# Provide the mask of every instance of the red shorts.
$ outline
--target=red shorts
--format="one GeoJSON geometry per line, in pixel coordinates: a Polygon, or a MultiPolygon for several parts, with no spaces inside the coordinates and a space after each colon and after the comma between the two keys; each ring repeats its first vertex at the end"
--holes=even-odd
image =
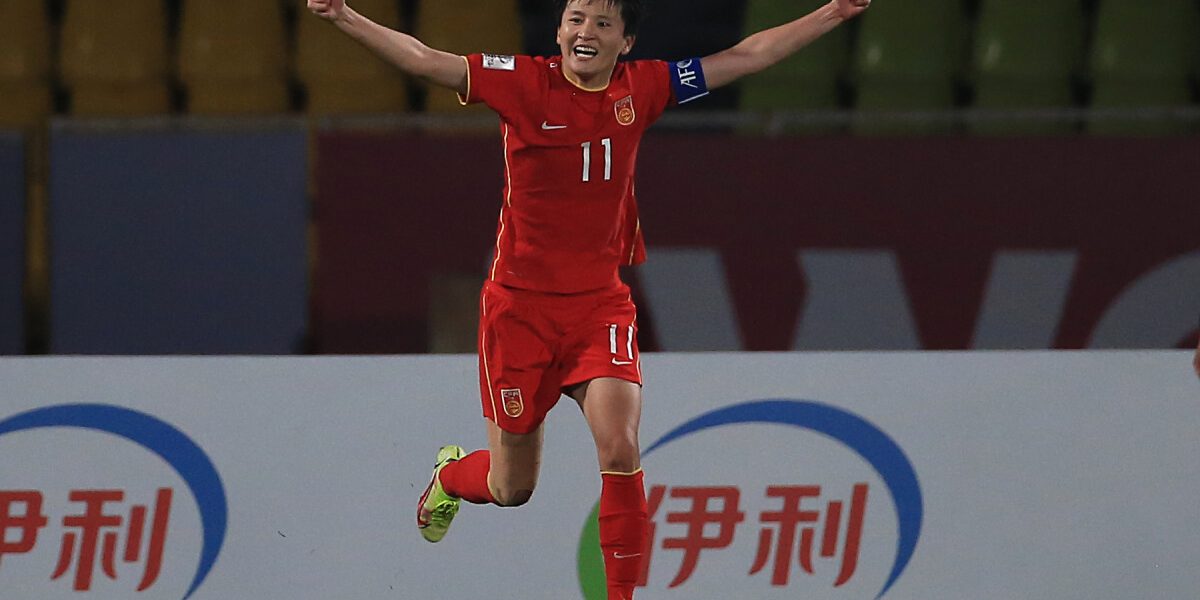
{"type": "Polygon", "coordinates": [[[621,283],[600,291],[568,295],[534,292],[509,288],[488,280],[481,294],[481,317],[479,333],[479,368],[483,414],[504,430],[514,433],[527,433],[537,429],[567,387],[599,377],[612,377],[642,384],[637,339],[636,311],[627,286],[621,283]]]}

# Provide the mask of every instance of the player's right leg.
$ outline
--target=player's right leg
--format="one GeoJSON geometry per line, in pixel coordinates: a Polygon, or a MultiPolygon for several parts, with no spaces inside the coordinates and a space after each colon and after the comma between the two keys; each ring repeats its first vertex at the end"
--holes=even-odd
{"type": "Polygon", "coordinates": [[[631,600],[649,554],[648,547],[649,517],[640,460],[639,432],[642,404],[636,333],[636,313],[627,289],[617,288],[601,303],[589,308],[576,318],[579,343],[572,363],[576,366],[564,379],[569,382],[580,382],[567,388],[567,393],[579,403],[594,437],[602,480],[599,508],[599,538],[605,566],[605,575],[609,600],[631,600]]]}
{"type": "Polygon", "coordinates": [[[600,377],[574,387],[570,391],[582,409],[595,440],[602,481],[599,509],[599,533],[609,600],[631,600],[646,561],[649,524],[643,474],[641,469],[638,436],[642,402],[640,386],[633,382],[613,377],[600,377]]]}

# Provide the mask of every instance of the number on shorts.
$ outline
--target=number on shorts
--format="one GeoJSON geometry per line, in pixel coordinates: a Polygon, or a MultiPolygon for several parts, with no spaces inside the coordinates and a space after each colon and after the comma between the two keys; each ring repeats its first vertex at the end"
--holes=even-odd
{"type": "Polygon", "coordinates": [[[629,325],[626,329],[626,337],[624,346],[625,356],[619,355],[619,325],[615,324],[609,324],[610,350],[614,357],[614,361],[622,360],[633,361],[633,351],[634,329],[633,325],[629,325]]]}

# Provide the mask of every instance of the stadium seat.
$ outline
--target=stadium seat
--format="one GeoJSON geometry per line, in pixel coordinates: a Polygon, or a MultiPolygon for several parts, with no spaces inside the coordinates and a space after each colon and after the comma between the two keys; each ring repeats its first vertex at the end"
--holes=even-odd
{"type": "MultiPolygon", "coordinates": [[[[1190,81],[1200,69],[1200,13],[1192,0],[1148,0],[1136,3],[1125,0],[1103,0],[1097,9],[1093,45],[1089,59],[1093,109],[1166,108],[1187,106],[1191,101],[1190,81]]],[[[1166,117],[1144,118],[1097,117],[1090,122],[1088,128],[1091,133],[1105,135],[1165,135],[1189,132],[1192,128],[1181,127],[1166,117]]]]}
{"type": "MultiPolygon", "coordinates": [[[[516,54],[522,52],[522,28],[517,0],[458,0],[451,2],[444,0],[420,0],[418,4],[415,31],[417,37],[430,47],[462,55],[479,52],[503,54],[516,54]]],[[[454,93],[440,89],[429,89],[426,101],[426,112],[463,112],[454,93]]],[[[474,111],[487,112],[486,107],[478,105],[469,108],[474,111]]]]}
{"type": "Polygon", "coordinates": [[[857,109],[864,112],[853,119],[852,131],[860,135],[941,134],[952,131],[948,124],[938,121],[905,121],[871,118],[870,112],[949,109],[955,105],[955,80],[962,74],[966,55],[966,24],[959,0],[909,0],[905,2],[879,2],[862,16],[853,59],[853,74],[857,109]]]}
{"type": "Polygon", "coordinates": [[[0,0],[0,12],[4,17],[0,22],[0,99],[0,128],[9,127],[27,128],[36,125],[52,111],[52,100],[50,88],[51,64],[50,29],[44,4],[41,0],[0,0]]]}
{"type": "MultiPolygon", "coordinates": [[[[1073,84],[1081,66],[1085,24],[1079,0],[983,0],[980,6],[971,64],[975,108],[985,109],[1025,109],[1070,108],[1074,105],[1073,84]]],[[[969,123],[970,132],[979,135],[1051,135],[1072,133],[1077,126],[1069,120],[1049,121],[1007,120],[969,123]]]]}
{"type": "Polygon", "coordinates": [[[187,110],[193,114],[224,115],[247,115],[286,112],[290,107],[287,67],[287,46],[282,8],[278,0],[242,0],[224,3],[207,0],[184,0],[179,34],[178,71],[187,93],[187,110]]]}
{"type": "MultiPolygon", "coordinates": [[[[293,69],[308,95],[307,109],[310,114],[384,113],[408,110],[407,85],[402,74],[329,24],[309,14],[299,14],[296,22],[295,31],[297,47],[293,69]]],[[[357,0],[353,6],[357,11],[382,24],[394,29],[402,29],[398,4],[393,0],[357,0]]]]}
{"type": "Polygon", "coordinates": [[[60,75],[71,94],[71,113],[80,116],[129,116],[167,113],[170,109],[170,87],[168,78],[167,35],[165,9],[162,0],[123,0],[118,11],[112,5],[92,0],[67,0],[60,40],[60,75]]]}
{"type": "MultiPolygon", "coordinates": [[[[830,110],[838,108],[838,87],[849,62],[849,29],[838,28],[794,55],[764,71],[744,78],[740,83],[740,109],[752,111],[796,110],[830,110]]],[[[817,8],[826,2],[819,0],[798,1],[792,0],[750,0],[747,4],[743,35],[747,35],[785,23],[817,8]]],[[[837,126],[821,125],[787,128],[792,132],[836,132],[837,126]]]]}

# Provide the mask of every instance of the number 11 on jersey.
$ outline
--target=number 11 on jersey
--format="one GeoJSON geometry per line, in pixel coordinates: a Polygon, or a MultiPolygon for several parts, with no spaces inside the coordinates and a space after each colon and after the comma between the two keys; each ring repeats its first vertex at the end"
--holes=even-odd
{"type": "MultiPolygon", "coordinates": [[[[588,141],[581,144],[583,155],[583,161],[582,182],[589,182],[591,179],[591,166],[592,142],[588,141]]],[[[600,141],[604,148],[604,180],[607,181],[611,180],[611,163],[612,147],[611,138],[605,138],[600,141]]]]}

